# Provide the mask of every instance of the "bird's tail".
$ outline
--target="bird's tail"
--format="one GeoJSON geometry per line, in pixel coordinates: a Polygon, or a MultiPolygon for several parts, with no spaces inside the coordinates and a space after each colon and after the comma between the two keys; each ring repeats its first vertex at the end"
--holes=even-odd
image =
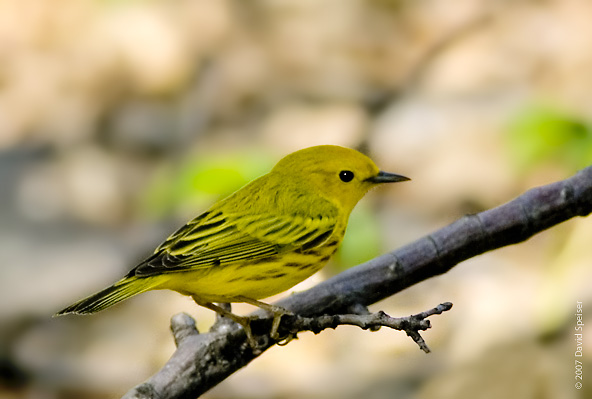
{"type": "Polygon", "coordinates": [[[83,299],[69,306],[55,314],[54,317],[69,314],[78,314],[82,315],[95,313],[105,309],[133,296],[155,288],[162,282],[154,278],[147,278],[127,277],[110,286],[101,291],[83,299]]]}

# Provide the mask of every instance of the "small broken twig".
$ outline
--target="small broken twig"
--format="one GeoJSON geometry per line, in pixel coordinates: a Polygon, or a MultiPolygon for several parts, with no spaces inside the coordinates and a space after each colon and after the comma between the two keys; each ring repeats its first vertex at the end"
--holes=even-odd
{"type": "Polygon", "coordinates": [[[358,314],[349,314],[323,315],[315,317],[305,317],[297,315],[291,315],[283,316],[279,332],[287,332],[289,336],[295,336],[298,332],[307,331],[311,331],[316,334],[328,328],[334,329],[338,326],[343,325],[350,325],[357,326],[365,330],[367,329],[376,330],[380,327],[386,327],[397,330],[404,331],[415,341],[424,352],[429,353],[429,349],[419,332],[427,330],[431,327],[431,322],[425,319],[432,315],[440,314],[452,308],[452,303],[445,302],[429,310],[417,314],[404,317],[395,318],[388,315],[382,311],[376,313],[358,314]]]}

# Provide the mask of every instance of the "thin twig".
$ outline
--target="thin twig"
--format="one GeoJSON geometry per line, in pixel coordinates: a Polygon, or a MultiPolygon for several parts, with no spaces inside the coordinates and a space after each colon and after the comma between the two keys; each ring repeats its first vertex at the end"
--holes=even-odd
{"type": "Polygon", "coordinates": [[[366,329],[376,330],[381,327],[386,327],[397,330],[405,331],[419,346],[424,352],[429,353],[430,351],[418,331],[424,331],[430,328],[431,324],[426,318],[432,315],[440,314],[452,308],[452,303],[446,302],[431,309],[411,316],[395,318],[388,315],[382,311],[376,313],[324,315],[315,317],[305,317],[297,315],[291,315],[282,317],[282,323],[279,331],[286,333],[291,336],[295,336],[298,332],[309,331],[317,334],[328,328],[334,329],[341,325],[351,325],[366,329]]]}

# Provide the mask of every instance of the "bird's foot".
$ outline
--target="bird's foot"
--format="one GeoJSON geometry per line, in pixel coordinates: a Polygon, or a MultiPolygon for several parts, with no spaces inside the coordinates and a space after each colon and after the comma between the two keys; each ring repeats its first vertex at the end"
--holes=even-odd
{"type": "Polygon", "coordinates": [[[294,338],[293,334],[289,334],[283,337],[279,335],[278,330],[283,316],[293,316],[294,314],[288,310],[279,306],[265,303],[263,302],[246,297],[241,296],[236,298],[237,301],[245,302],[258,307],[264,310],[273,315],[273,319],[272,326],[270,333],[270,337],[275,341],[279,343],[281,340],[283,345],[287,344],[290,341],[294,338]]]}
{"type": "Polygon", "coordinates": [[[194,301],[199,305],[207,308],[216,312],[219,316],[224,317],[233,321],[241,326],[246,333],[249,344],[254,351],[258,351],[259,345],[252,332],[250,324],[254,319],[253,317],[245,317],[236,315],[231,312],[230,304],[226,304],[226,303],[218,305],[210,302],[205,302],[193,297],[194,301]]]}

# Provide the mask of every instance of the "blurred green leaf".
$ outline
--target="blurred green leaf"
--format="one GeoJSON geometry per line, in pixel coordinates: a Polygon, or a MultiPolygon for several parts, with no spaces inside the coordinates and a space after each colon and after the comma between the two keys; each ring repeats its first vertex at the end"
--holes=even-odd
{"type": "Polygon", "coordinates": [[[382,238],[380,234],[379,224],[376,216],[369,205],[364,202],[359,203],[350,216],[346,233],[341,246],[334,260],[337,265],[340,269],[348,268],[369,260],[380,255],[382,238]]]}
{"type": "Polygon", "coordinates": [[[508,133],[508,143],[514,159],[519,167],[524,170],[529,170],[542,164],[557,163],[572,170],[580,169],[592,163],[592,130],[589,124],[579,119],[548,108],[538,107],[533,107],[521,112],[511,123],[508,133]]]}
{"type": "Polygon", "coordinates": [[[227,196],[252,180],[268,172],[273,165],[273,159],[269,156],[254,151],[244,151],[244,152],[219,155],[211,154],[198,156],[187,160],[176,166],[168,165],[157,173],[144,198],[143,212],[152,217],[160,217],[174,212],[179,209],[194,208],[198,212],[217,200],[227,196]]]}

